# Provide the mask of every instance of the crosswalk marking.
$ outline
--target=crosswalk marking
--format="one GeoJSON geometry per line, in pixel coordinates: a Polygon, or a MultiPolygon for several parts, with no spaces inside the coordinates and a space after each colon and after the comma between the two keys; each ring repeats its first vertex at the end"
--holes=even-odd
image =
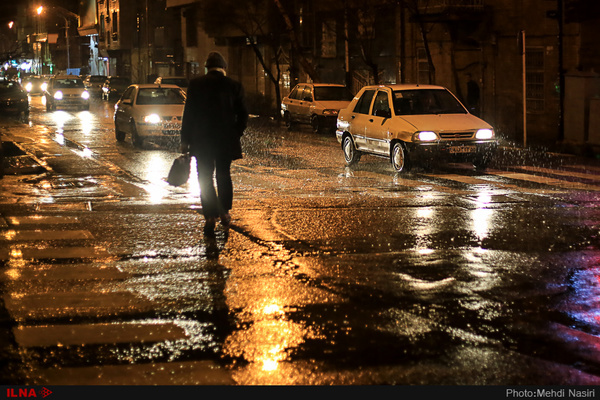
{"type": "Polygon", "coordinates": [[[104,248],[95,246],[85,247],[70,247],[72,246],[39,248],[32,245],[31,247],[0,248],[0,260],[5,261],[18,259],[22,260],[41,259],[72,259],[81,258],[108,259],[113,256],[104,248]]]}
{"type": "Polygon", "coordinates": [[[142,313],[156,311],[157,307],[156,302],[148,300],[131,293],[119,292],[115,293],[111,292],[93,293],[83,287],[80,291],[62,292],[55,292],[32,294],[14,292],[4,296],[5,306],[15,320],[24,321],[31,319],[39,319],[61,317],[88,316],[92,317],[113,316],[132,310],[142,313]]]}
{"type": "Polygon", "coordinates": [[[90,385],[234,385],[235,381],[227,370],[210,360],[200,360],[198,361],[138,364],[132,365],[109,365],[85,367],[34,369],[30,371],[30,375],[36,377],[43,382],[50,382],[54,385],[72,385],[74,381],[79,385],[85,386],[90,385]]]}
{"type": "Polygon", "coordinates": [[[150,343],[162,341],[186,339],[185,330],[171,322],[143,324],[138,323],[96,324],[25,326],[18,327],[13,330],[17,343],[24,347],[38,347],[55,346],[59,343],[64,346],[75,345],[85,345],[111,343],[126,343],[135,342],[150,343]]]}
{"type": "Polygon", "coordinates": [[[573,177],[597,181],[600,181],[600,175],[591,174],[572,171],[558,170],[546,168],[530,166],[522,166],[518,168],[521,170],[551,174],[559,176],[573,177]]]}
{"type": "Polygon", "coordinates": [[[69,231],[57,230],[9,230],[0,235],[0,240],[13,241],[25,241],[48,240],[70,240],[93,239],[92,234],[86,230],[67,230],[69,231]]]}
{"type": "Polygon", "coordinates": [[[541,176],[522,173],[495,171],[490,171],[489,174],[506,178],[526,181],[544,184],[572,190],[577,189],[577,190],[600,191],[600,186],[595,186],[577,182],[572,182],[559,179],[541,176]]]}
{"type": "Polygon", "coordinates": [[[75,217],[53,216],[32,215],[28,216],[7,216],[6,221],[12,225],[29,225],[36,224],[34,225],[51,224],[58,224],[62,225],[67,224],[74,224],[79,223],[79,219],[75,217]]]}

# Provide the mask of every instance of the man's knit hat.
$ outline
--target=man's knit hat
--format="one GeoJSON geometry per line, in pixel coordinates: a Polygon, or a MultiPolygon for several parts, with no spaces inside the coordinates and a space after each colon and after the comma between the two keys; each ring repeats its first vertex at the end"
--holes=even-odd
{"type": "Polygon", "coordinates": [[[210,52],[206,60],[205,64],[205,68],[209,69],[212,68],[220,68],[225,69],[227,68],[227,64],[225,60],[222,55],[218,52],[210,52]]]}

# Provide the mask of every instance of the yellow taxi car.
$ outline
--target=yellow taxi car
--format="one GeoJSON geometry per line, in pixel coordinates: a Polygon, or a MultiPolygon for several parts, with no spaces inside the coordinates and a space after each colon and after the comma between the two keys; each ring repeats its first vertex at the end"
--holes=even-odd
{"type": "Polygon", "coordinates": [[[337,120],[336,137],[342,148],[347,166],[358,162],[363,153],[390,158],[393,169],[398,172],[407,172],[414,165],[440,159],[457,162],[470,162],[478,169],[485,169],[497,149],[498,144],[493,127],[481,119],[469,113],[459,100],[445,87],[432,85],[393,84],[363,87],[346,108],[340,111],[337,120]]]}
{"type": "Polygon", "coordinates": [[[337,117],[339,110],[347,106],[352,99],[352,95],[345,85],[337,84],[315,83],[303,83],[295,86],[292,90],[289,95],[283,98],[281,106],[281,113],[287,127],[292,128],[294,124],[301,123],[310,124],[314,132],[317,133],[324,131],[329,128],[331,132],[335,129],[337,117]]]}

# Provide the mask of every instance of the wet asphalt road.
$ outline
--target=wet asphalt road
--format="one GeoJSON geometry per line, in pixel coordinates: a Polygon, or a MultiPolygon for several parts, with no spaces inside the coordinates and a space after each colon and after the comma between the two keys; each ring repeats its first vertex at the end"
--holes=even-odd
{"type": "Polygon", "coordinates": [[[265,119],[253,119],[244,139],[245,158],[233,166],[236,195],[231,230],[218,230],[216,241],[203,238],[197,185],[193,179],[182,188],[169,187],[164,180],[177,151],[162,144],[147,144],[143,150],[114,140],[111,103],[97,101],[89,112],[45,112],[38,97],[33,99],[34,108],[27,124],[2,118],[3,141],[12,140],[34,157],[12,163],[1,183],[0,287],[2,302],[3,383],[45,385],[77,384],[244,385],[597,385],[600,381],[600,350],[597,297],[600,292],[599,212],[600,168],[595,161],[504,147],[488,171],[478,172],[463,164],[442,165],[404,175],[395,174],[384,159],[364,157],[354,169],[344,168],[342,153],[333,135],[315,135],[303,128],[290,132],[265,119]],[[44,164],[47,172],[31,165],[44,164]]]}

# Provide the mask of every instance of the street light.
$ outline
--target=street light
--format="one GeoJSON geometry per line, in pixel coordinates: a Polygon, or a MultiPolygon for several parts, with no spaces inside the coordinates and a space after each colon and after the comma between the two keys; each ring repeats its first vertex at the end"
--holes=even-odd
{"type": "Polygon", "coordinates": [[[41,63],[42,65],[41,56],[42,58],[41,49],[41,44],[39,39],[41,32],[40,33],[41,27],[41,14],[43,11],[43,7],[39,6],[36,10],[38,17],[36,21],[36,31],[34,47],[36,54],[36,69],[38,74],[40,75],[43,73],[41,63]]]}
{"type": "MultiPolygon", "coordinates": [[[[70,53],[69,32],[69,28],[70,26],[68,17],[75,19],[79,22],[79,15],[78,15],[63,8],[58,6],[49,7],[50,11],[54,12],[65,20],[65,34],[67,57],[67,69],[70,69],[70,53]]],[[[40,5],[37,9],[38,16],[44,11],[44,7],[40,5]]]]}

